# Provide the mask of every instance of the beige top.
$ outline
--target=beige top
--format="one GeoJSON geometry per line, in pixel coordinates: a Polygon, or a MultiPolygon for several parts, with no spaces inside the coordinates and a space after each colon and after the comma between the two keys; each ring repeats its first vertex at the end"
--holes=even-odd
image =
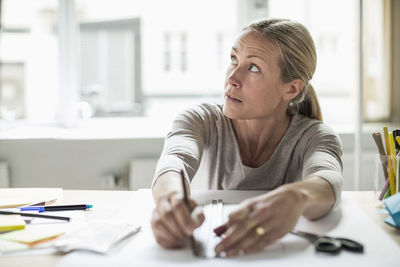
{"type": "Polygon", "coordinates": [[[163,173],[167,171],[184,171],[186,180],[191,181],[196,173],[201,163],[204,168],[203,173],[209,189],[272,190],[283,184],[289,183],[315,176],[321,177],[329,182],[335,191],[335,206],[339,203],[342,186],[341,142],[339,136],[328,126],[322,122],[297,114],[293,116],[286,132],[268,161],[255,169],[242,164],[239,148],[231,122],[222,112],[222,104],[205,103],[182,112],[174,121],[171,130],[166,137],[163,150],[157,166],[153,182],[163,173]]]}

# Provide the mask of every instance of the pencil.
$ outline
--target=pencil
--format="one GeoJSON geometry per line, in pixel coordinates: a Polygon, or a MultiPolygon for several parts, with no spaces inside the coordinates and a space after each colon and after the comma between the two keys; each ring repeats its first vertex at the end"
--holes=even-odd
{"type": "Polygon", "coordinates": [[[37,203],[26,205],[27,206],[43,206],[51,204],[55,202],[56,202],[57,199],[50,199],[52,200],[42,201],[37,203]]]}
{"type": "Polygon", "coordinates": [[[18,212],[4,211],[0,211],[0,214],[7,215],[19,215],[27,217],[33,217],[49,219],[54,219],[59,220],[70,221],[70,217],[56,216],[49,215],[37,214],[28,213],[18,212]]]}
{"type": "Polygon", "coordinates": [[[389,138],[388,129],[385,125],[385,127],[383,127],[385,143],[386,147],[386,153],[388,160],[388,167],[389,169],[388,174],[390,187],[390,191],[391,195],[395,194],[395,182],[393,172],[394,171],[393,169],[391,157],[391,152],[389,142],[389,138]]]}
{"type": "MultiPolygon", "coordinates": [[[[184,200],[185,204],[190,212],[191,212],[191,209],[189,201],[188,194],[186,186],[185,178],[184,177],[184,173],[182,169],[181,174],[181,178],[182,188],[184,196],[184,200]]],[[[190,238],[191,247],[192,251],[195,256],[199,256],[199,254],[197,251],[194,238],[192,234],[189,238],[190,238]]]]}

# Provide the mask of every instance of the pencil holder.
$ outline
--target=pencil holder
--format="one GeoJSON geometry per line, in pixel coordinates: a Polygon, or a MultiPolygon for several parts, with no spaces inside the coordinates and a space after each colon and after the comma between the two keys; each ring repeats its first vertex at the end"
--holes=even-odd
{"type": "Polygon", "coordinates": [[[375,200],[380,201],[386,198],[399,192],[399,175],[400,157],[384,155],[377,154],[375,158],[375,164],[374,187],[374,192],[375,200]]]}

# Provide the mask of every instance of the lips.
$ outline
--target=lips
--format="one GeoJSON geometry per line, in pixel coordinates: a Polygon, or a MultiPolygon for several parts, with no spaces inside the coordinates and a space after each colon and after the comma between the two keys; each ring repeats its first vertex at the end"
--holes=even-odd
{"type": "Polygon", "coordinates": [[[241,103],[242,101],[234,96],[228,93],[226,93],[226,96],[227,100],[238,103],[241,103]]]}

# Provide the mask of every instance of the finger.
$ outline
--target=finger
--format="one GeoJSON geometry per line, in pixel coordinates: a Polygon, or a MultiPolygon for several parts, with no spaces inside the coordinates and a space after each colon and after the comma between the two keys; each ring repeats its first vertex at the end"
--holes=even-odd
{"type": "Polygon", "coordinates": [[[202,207],[198,206],[196,207],[195,207],[191,214],[191,217],[195,224],[195,228],[199,227],[203,222],[204,222],[205,218],[204,212],[202,207]]]}
{"type": "Polygon", "coordinates": [[[254,234],[254,227],[261,225],[261,222],[263,222],[262,224],[267,226],[269,225],[274,226],[269,222],[271,218],[271,213],[267,213],[264,215],[258,212],[254,215],[250,214],[248,219],[235,224],[230,227],[228,221],[228,229],[225,236],[222,241],[218,244],[216,248],[216,252],[219,253],[223,251],[227,251],[233,249],[236,244],[240,242],[249,235],[254,234]]]}
{"type": "Polygon", "coordinates": [[[161,223],[156,226],[153,227],[153,233],[157,240],[161,239],[165,241],[170,244],[178,244],[182,243],[182,241],[171,234],[168,231],[165,226],[161,223]]]}
{"type": "Polygon", "coordinates": [[[189,199],[189,207],[190,211],[194,211],[192,210],[198,206],[198,205],[196,201],[192,199],[189,199]]]}
{"type": "Polygon", "coordinates": [[[240,251],[244,251],[245,249],[250,247],[254,245],[255,243],[259,242],[261,237],[256,234],[255,231],[252,231],[243,239],[239,242],[232,246],[227,250],[226,249],[226,254],[228,257],[237,255],[240,251]]]}
{"type": "Polygon", "coordinates": [[[239,254],[240,251],[244,251],[249,248],[252,247],[261,240],[266,238],[268,235],[269,231],[268,226],[264,224],[265,225],[260,225],[264,230],[265,231],[263,235],[259,235],[256,231],[257,227],[252,229],[249,233],[250,234],[246,235],[244,239],[232,246],[226,252],[227,256],[233,256],[239,254]]]}
{"type": "Polygon", "coordinates": [[[250,245],[243,249],[243,252],[247,254],[253,253],[261,251],[266,247],[271,244],[275,241],[281,236],[279,235],[277,235],[277,231],[270,230],[267,235],[267,233],[261,238],[256,242],[250,245]]]}
{"type": "Polygon", "coordinates": [[[250,212],[250,207],[248,206],[245,206],[241,207],[229,214],[229,220],[231,223],[241,221],[247,218],[247,217],[250,212]]]}
{"type": "Polygon", "coordinates": [[[264,240],[259,240],[251,246],[243,250],[242,250],[245,254],[249,254],[259,252],[265,249],[265,248],[268,244],[269,243],[264,240]]]}
{"type": "Polygon", "coordinates": [[[236,223],[228,228],[228,229],[225,236],[222,240],[216,247],[215,249],[216,253],[220,253],[224,251],[230,250],[232,246],[239,242],[248,235],[251,230],[257,225],[259,224],[259,223],[255,221],[247,220],[247,221],[236,223]]]}
{"type": "Polygon", "coordinates": [[[164,236],[155,234],[155,237],[158,244],[165,248],[170,249],[174,249],[181,248],[185,246],[185,242],[180,242],[172,241],[163,237],[164,236]]]}
{"type": "MultiPolygon", "coordinates": [[[[178,202],[181,207],[185,212],[191,216],[187,217],[186,218],[186,213],[184,219],[185,221],[179,223],[183,223],[185,227],[186,226],[191,226],[188,228],[192,228],[187,233],[188,235],[192,234],[193,230],[198,227],[204,222],[205,218],[204,212],[202,207],[197,205],[197,204],[193,199],[189,199],[189,202],[190,208],[188,209],[186,204],[181,200],[183,199],[175,198],[179,200],[178,202]],[[183,203],[184,205],[181,204],[183,203]]],[[[175,202],[177,200],[171,200],[171,202],[175,202]]]]}
{"type": "Polygon", "coordinates": [[[195,222],[192,220],[191,215],[187,206],[182,199],[172,198],[174,199],[171,199],[172,210],[177,223],[186,235],[191,235],[195,227],[195,222]]]}
{"type": "Polygon", "coordinates": [[[239,206],[239,208],[230,213],[229,218],[229,220],[233,222],[240,221],[241,221],[247,218],[253,209],[256,204],[260,201],[260,197],[262,196],[258,196],[256,197],[250,198],[243,201],[239,206]]]}
{"type": "Polygon", "coordinates": [[[215,249],[216,253],[218,253],[232,249],[235,244],[239,242],[248,235],[250,231],[262,222],[268,222],[272,215],[270,211],[268,213],[269,205],[259,205],[258,198],[253,199],[249,200],[242,203],[243,207],[233,213],[228,222],[228,229],[225,236],[221,242],[217,245],[215,249]],[[232,222],[231,217],[234,221],[232,222]]]}
{"type": "Polygon", "coordinates": [[[226,232],[228,228],[228,224],[226,223],[223,224],[215,228],[214,228],[213,232],[214,230],[214,232],[217,236],[221,236],[226,232]]]}
{"type": "Polygon", "coordinates": [[[248,216],[248,218],[252,220],[261,222],[265,221],[269,218],[274,214],[273,209],[273,208],[270,203],[265,203],[261,202],[254,205],[248,216]]]}
{"type": "Polygon", "coordinates": [[[240,207],[229,214],[228,226],[233,224],[239,222],[243,221],[250,218],[249,217],[254,213],[254,208],[257,204],[258,203],[256,198],[252,199],[251,199],[243,201],[240,205],[240,207]]]}
{"type": "Polygon", "coordinates": [[[151,222],[153,233],[158,241],[159,237],[164,240],[168,243],[182,243],[182,239],[176,236],[168,229],[159,216],[155,210],[153,214],[151,222]]]}
{"type": "Polygon", "coordinates": [[[163,221],[163,222],[165,226],[175,237],[179,239],[183,239],[185,235],[182,230],[183,229],[179,227],[174,215],[171,205],[166,201],[162,201],[157,207],[157,212],[160,217],[161,221],[163,221]]]}
{"type": "Polygon", "coordinates": [[[163,247],[164,248],[168,249],[179,248],[174,244],[172,243],[168,240],[167,240],[160,236],[158,236],[157,238],[156,236],[157,243],[163,247]]]}

